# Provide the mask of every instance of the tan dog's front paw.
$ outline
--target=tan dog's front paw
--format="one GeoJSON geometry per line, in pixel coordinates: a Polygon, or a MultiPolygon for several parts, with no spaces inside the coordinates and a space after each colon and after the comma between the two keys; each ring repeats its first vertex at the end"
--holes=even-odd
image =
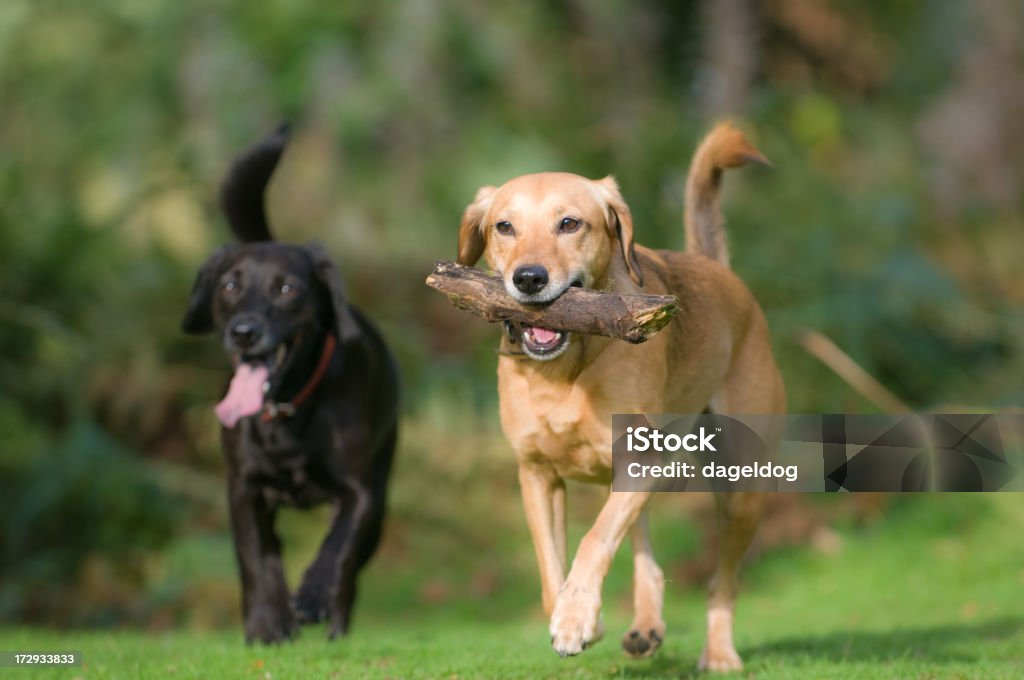
{"type": "Polygon", "coordinates": [[[743,666],[741,658],[731,645],[721,645],[715,648],[708,646],[704,648],[700,657],[698,665],[699,670],[705,671],[722,672],[729,672],[742,670],[743,666]]]}
{"type": "Polygon", "coordinates": [[[666,627],[663,621],[658,620],[652,623],[635,622],[623,637],[622,642],[623,649],[631,656],[635,658],[642,658],[650,656],[660,647],[665,635],[666,627]]]}
{"type": "Polygon", "coordinates": [[[580,588],[565,588],[558,598],[552,616],[549,630],[552,637],[552,647],[562,657],[576,655],[602,638],[604,633],[603,625],[599,618],[601,606],[600,598],[588,591],[580,588]]]}

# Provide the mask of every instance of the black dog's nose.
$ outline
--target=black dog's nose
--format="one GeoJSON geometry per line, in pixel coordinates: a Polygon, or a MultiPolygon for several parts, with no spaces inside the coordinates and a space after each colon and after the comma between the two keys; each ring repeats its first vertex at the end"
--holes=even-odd
{"type": "Polygon", "coordinates": [[[515,270],[512,280],[516,288],[526,294],[535,294],[544,288],[548,282],[548,272],[543,266],[535,265],[520,267],[515,270]]]}
{"type": "Polygon", "coordinates": [[[232,340],[237,344],[239,348],[246,348],[251,346],[257,342],[264,332],[262,326],[259,322],[252,320],[243,320],[235,323],[231,326],[230,333],[232,340]]]}

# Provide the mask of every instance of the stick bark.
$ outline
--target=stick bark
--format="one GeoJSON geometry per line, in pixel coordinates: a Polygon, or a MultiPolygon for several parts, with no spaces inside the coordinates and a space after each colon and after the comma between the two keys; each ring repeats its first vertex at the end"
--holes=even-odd
{"type": "Polygon", "coordinates": [[[541,305],[523,305],[509,296],[499,276],[488,274],[479,269],[439,260],[425,284],[445,294],[454,305],[492,322],[509,321],[556,330],[613,337],[635,344],[643,342],[667,325],[678,310],[677,297],[669,295],[627,295],[572,287],[552,302],[541,305]]]}

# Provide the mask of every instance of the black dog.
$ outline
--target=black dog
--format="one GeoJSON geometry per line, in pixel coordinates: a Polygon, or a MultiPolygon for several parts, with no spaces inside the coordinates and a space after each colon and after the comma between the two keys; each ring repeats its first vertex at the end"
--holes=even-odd
{"type": "Polygon", "coordinates": [[[385,509],[386,488],[397,434],[398,381],[395,364],[380,335],[361,313],[349,306],[343,284],[328,255],[317,244],[303,247],[273,243],[265,216],[264,191],[287,142],[288,132],[285,125],[237,159],[222,188],[222,203],[230,225],[241,244],[222,246],[199,271],[182,325],[187,334],[218,332],[234,367],[234,376],[216,412],[222,423],[222,441],[227,463],[230,516],[242,584],[246,640],[273,643],[295,636],[299,624],[329,618],[331,638],[348,631],[358,573],[378,545],[385,509]],[[328,500],[334,504],[333,524],[294,597],[289,597],[282,567],[280,542],[274,530],[275,513],[281,504],[306,508],[328,500]]]}

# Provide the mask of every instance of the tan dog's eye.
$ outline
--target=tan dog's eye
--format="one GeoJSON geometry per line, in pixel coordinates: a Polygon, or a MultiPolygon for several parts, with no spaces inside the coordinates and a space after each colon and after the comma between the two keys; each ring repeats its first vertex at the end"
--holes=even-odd
{"type": "Polygon", "coordinates": [[[514,232],[512,224],[509,221],[503,220],[495,223],[495,228],[498,233],[504,235],[510,235],[514,232]]]}
{"type": "Polygon", "coordinates": [[[576,232],[579,228],[581,224],[580,220],[572,217],[564,217],[561,221],[558,227],[558,233],[565,234],[576,232]]]}

